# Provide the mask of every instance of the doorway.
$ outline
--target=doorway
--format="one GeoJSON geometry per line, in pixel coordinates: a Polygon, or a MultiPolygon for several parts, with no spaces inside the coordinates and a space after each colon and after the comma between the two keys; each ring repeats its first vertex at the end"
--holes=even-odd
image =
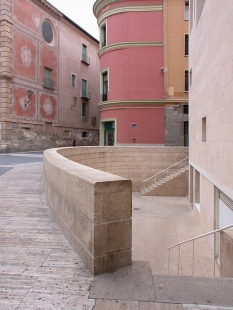
{"type": "Polygon", "coordinates": [[[115,131],[115,122],[105,122],[104,127],[104,145],[107,146],[114,146],[114,142],[116,141],[114,141],[115,131]]]}

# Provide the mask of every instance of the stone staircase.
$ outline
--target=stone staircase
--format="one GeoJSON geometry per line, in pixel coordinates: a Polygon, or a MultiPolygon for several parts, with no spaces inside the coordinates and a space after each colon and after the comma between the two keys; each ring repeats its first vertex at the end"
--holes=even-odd
{"type": "MultiPolygon", "coordinates": [[[[176,179],[180,176],[184,175],[186,171],[190,170],[189,169],[189,166],[187,165],[183,167],[172,172],[171,172],[157,181],[154,181],[153,183],[153,179],[151,179],[151,183],[147,186],[141,188],[141,195],[143,196],[150,193],[152,194],[152,190],[154,193],[154,195],[167,195],[164,193],[165,192],[156,194],[155,188],[156,189],[157,189],[162,186],[163,186],[171,181],[171,180],[176,179]]],[[[174,196],[171,192],[170,190],[170,196],[174,196]]],[[[178,196],[182,196],[184,195],[180,195],[178,196]]],[[[167,173],[166,171],[165,173],[167,173]]],[[[176,190],[175,192],[177,192],[176,190]]],[[[173,189],[173,186],[172,187],[173,189]]]]}
{"type": "Polygon", "coordinates": [[[144,310],[185,310],[189,304],[192,310],[209,309],[224,309],[221,307],[228,307],[232,310],[233,300],[233,279],[221,278],[210,278],[200,277],[161,275],[152,274],[149,263],[144,261],[137,261],[131,266],[120,269],[113,273],[107,273],[96,276],[91,286],[89,298],[98,300],[93,310],[111,309],[114,310],[125,309],[144,310]]]}

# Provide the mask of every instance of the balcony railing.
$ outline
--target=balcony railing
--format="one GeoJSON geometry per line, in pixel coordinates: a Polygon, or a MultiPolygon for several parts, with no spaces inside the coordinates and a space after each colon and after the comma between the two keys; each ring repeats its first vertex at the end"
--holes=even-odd
{"type": "Polygon", "coordinates": [[[90,59],[87,55],[83,54],[82,55],[82,60],[81,61],[89,65],[90,63],[90,59]]]}
{"type": "Polygon", "coordinates": [[[91,93],[87,92],[86,90],[82,89],[80,92],[80,94],[81,98],[90,100],[91,98],[91,93]]]}
{"type": "Polygon", "coordinates": [[[48,78],[44,78],[44,82],[43,86],[47,88],[54,89],[55,87],[55,81],[53,81],[53,80],[48,78]]]}
{"type": "Polygon", "coordinates": [[[102,101],[107,101],[108,99],[108,95],[109,94],[105,93],[103,94],[102,95],[102,101]]]}

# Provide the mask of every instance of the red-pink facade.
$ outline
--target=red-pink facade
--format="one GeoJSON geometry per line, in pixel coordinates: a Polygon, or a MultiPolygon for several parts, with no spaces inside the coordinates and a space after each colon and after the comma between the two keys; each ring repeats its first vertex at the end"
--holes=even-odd
{"type": "Polygon", "coordinates": [[[108,1],[98,0],[94,5],[94,13],[97,18],[100,30],[100,49],[99,54],[100,60],[101,84],[101,96],[99,105],[100,111],[100,143],[106,145],[139,143],[140,144],[164,144],[164,76],[161,69],[164,65],[163,34],[163,19],[162,0],[128,1],[108,1]],[[104,87],[104,75],[107,81],[104,87]]]}

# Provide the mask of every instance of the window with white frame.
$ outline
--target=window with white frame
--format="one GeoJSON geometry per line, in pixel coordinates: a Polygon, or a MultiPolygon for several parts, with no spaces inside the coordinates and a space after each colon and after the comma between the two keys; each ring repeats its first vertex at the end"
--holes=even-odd
{"type": "Polygon", "coordinates": [[[189,71],[187,70],[185,70],[185,92],[188,92],[189,90],[189,71]]]}
{"type": "Polygon", "coordinates": [[[53,84],[52,73],[53,70],[47,67],[44,67],[44,86],[48,88],[53,88],[53,84]]]}
{"type": "Polygon", "coordinates": [[[189,19],[189,1],[185,1],[185,5],[184,16],[184,20],[188,21],[189,19]]]}
{"type": "Polygon", "coordinates": [[[189,34],[185,34],[185,39],[184,37],[185,41],[185,56],[188,56],[189,54],[189,34]]]}
{"type": "Polygon", "coordinates": [[[76,76],[77,75],[73,74],[71,76],[71,84],[73,88],[76,88],[76,76]]]}
{"type": "Polygon", "coordinates": [[[102,47],[106,46],[107,44],[107,32],[106,23],[102,25],[100,29],[100,42],[102,47]]]}
{"type": "Polygon", "coordinates": [[[102,101],[106,101],[108,100],[107,96],[108,98],[108,72],[106,71],[102,73],[102,101]]]}
{"type": "Polygon", "coordinates": [[[203,117],[202,120],[202,141],[206,141],[206,117],[203,117]]]}
{"type": "Polygon", "coordinates": [[[86,102],[82,102],[81,111],[82,119],[87,119],[88,117],[88,103],[86,102]]]}

